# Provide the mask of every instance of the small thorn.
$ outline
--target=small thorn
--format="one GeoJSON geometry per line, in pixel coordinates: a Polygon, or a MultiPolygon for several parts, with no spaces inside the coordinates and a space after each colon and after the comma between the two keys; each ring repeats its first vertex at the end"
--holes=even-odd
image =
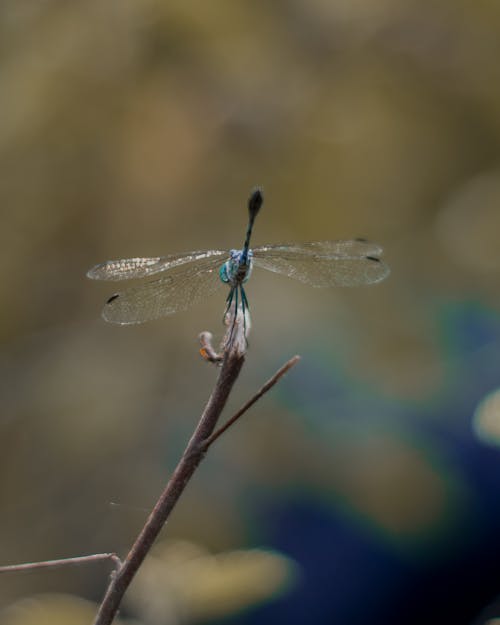
{"type": "Polygon", "coordinates": [[[218,365],[222,360],[222,355],[218,354],[215,350],[212,345],[212,334],[204,330],[199,336],[199,338],[201,345],[199,352],[203,359],[218,365]]]}
{"type": "Polygon", "coordinates": [[[369,260],[377,262],[380,262],[380,258],[379,258],[372,256],[367,256],[365,257],[368,261],[369,260]]]}
{"type": "Polygon", "coordinates": [[[119,297],[119,294],[114,294],[107,300],[106,304],[109,304],[115,300],[119,297]]]}

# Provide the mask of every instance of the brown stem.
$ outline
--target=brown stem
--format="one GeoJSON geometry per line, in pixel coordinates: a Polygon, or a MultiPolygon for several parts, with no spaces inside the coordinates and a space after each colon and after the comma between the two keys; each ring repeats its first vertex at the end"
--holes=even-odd
{"type": "MultiPolygon", "coordinates": [[[[94,625],[110,625],[118,610],[125,592],[149,551],[186,486],[211,444],[252,405],[280,379],[300,359],[297,355],[289,361],[222,427],[214,433],[217,422],[244,362],[244,356],[246,345],[245,324],[236,320],[235,325],[231,326],[228,332],[221,369],[214,389],[195,430],[174,472],[123,563],[112,577],[98,611],[94,625]]],[[[206,358],[216,363],[218,359],[206,358]]],[[[206,342],[210,346],[210,336],[206,342]]]]}
{"type": "Polygon", "coordinates": [[[237,411],[226,423],[208,437],[203,443],[203,447],[205,451],[232,425],[257,401],[267,392],[300,360],[300,356],[297,355],[293,357],[286,363],[262,386],[260,390],[237,411]]]}
{"type": "Polygon", "coordinates": [[[0,573],[8,573],[34,570],[48,568],[53,568],[71,565],[77,565],[99,561],[108,560],[112,561],[117,570],[121,565],[121,559],[114,553],[102,553],[100,554],[95,554],[61,559],[19,564],[3,566],[0,566],[0,573]]]}
{"type": "Polygon", "coordinates": [[[169,515],[203,457],[205,450],[202,443],[212,434],[230,392],[239,374],[244,361],[244,353],[230,345],[225,354],[215,387],[196,428],[174,472],[123,563],[117,572],[111,579],[103,600],[98,611],[94,625],[110,625],[116,615],[125,592],[164,525],[169,515]]]}

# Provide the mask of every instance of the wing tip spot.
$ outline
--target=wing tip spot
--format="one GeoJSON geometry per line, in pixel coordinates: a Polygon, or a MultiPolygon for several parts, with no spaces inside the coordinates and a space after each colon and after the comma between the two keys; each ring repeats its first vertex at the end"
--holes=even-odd
{"type": "Polygon", "coordinates": [[[119,294],[113,294],[106,302],[106,304],[109,304],[116,300],[119,296],[119,294]]]}
{"type": "Polygon", "coordinates": [[[365,259],[376,262],[381,262],[381,259],[377,257],[373,256],[366,256],[365,259]]]}

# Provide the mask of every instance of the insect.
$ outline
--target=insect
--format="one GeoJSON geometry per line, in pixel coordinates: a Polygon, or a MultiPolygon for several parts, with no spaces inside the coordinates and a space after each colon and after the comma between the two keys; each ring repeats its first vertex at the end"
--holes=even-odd
{"type": "Polygon", "coordinates": [[[138,324],[182,311],[211,294],[225,283],[229,288],[226,313],[233,305],[235,312],[241,311],[245,320],[248,309],[248,301],[244,286],[250,277],[254,266],[291,277],[315,287],[356,286],[378,283],[389,274],[389,268],[380,258],[383,249],[378,245],[362,239],[312,242],[308,243],[267,245],[250,248],[250,241],[255,220],[263,202],[261,189],[255,189],[248,200],[249,219],[243,249],[195,251],[182,254],[150,258],[135,258],[107,261],[97,265],[88,271],[87,275],[90,279],[116,281],[145,278],[159,274],[157,278],[113,295],[106,302],[102,314],[106,321],[118,324],[138,324]]]}

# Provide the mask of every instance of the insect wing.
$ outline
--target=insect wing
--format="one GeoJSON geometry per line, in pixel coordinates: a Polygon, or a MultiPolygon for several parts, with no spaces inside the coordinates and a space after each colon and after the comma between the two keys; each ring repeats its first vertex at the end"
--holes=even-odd
{"type": "Polygon", "coordinates": [[[219,269],[221,265],[221,260],[219,256],[205,258],[187,266],[175,266],[165,275],[153,281],[126,290],[110,297],[103,310],[102,314],[105,320],[109,322],[123,325],[128,324],[136,324],[160,318],[188,308],[194,303],[203,299],[213,293],[223,284],[219,276],[219,269]]]}
{"type": "Polygon", "coordinates": [[[217,250],[209,250],[211,251],[189,252],[184,254],[159,257],[145,258],[133,258],[107,261],[95,266],[87,272],[87,277],[92,279],[114,281],[143,278],[149,276],[190,263],[210,258],[221,258],[227,255],[227,251],[217,250]]]}
{"type": "Polygon", "coordinates": [[[329,241],[300,244],[262,246],[253,249],[253,261],[256,266],[287,276],[316,287],[343,286],[357,286],[375,283],[384,279],[389,273],[389,268],[379,257],[382,251],[381,246],[362,240],[356,240],[346,241],[329,241]]]}
{"type": "Polygon", "coordinates": [[[301,243],[265,245],[253,248],[255,254],[260,256],[265,255],[269,257],[286,253],[294,253],[298,255],[306,255],[315,254],[327,256],[360,257],[373,256],[377,257],[381,255],[383,250],[381,246],[365,239],[360,239],[329,241],[322,241],[301,243]]]}

